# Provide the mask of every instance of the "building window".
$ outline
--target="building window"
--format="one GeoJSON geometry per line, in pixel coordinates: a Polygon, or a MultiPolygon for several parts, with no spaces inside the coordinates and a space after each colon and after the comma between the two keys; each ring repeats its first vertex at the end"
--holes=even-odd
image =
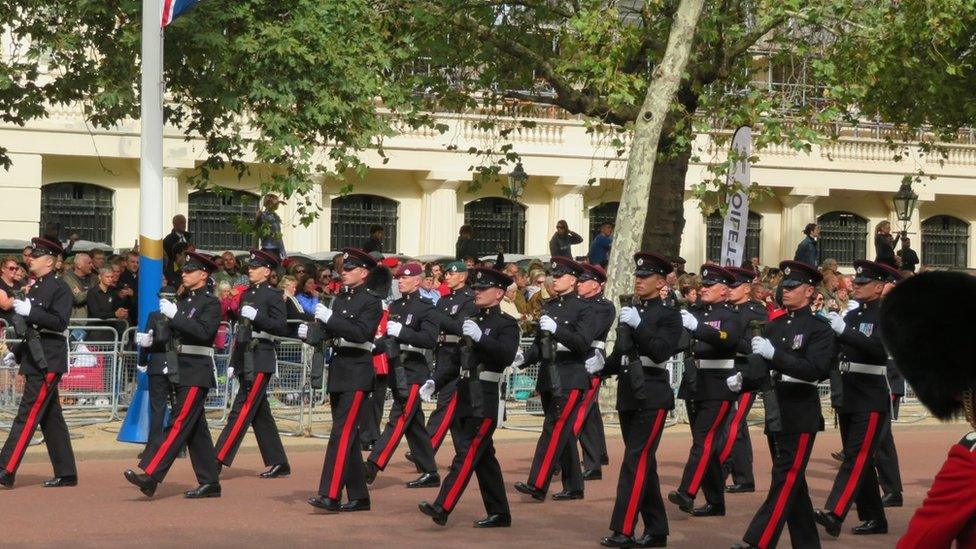
{"type": "Polygon", "coordinates": [[[524,254],[525,212],[525,207],[519,204],[504,198],[486,197],[465,204],[464,213],[465,224],[471,226],[473,231],[473,239],[477,245],[479,256],[497,254],[497,246],[501,246],[505,253],[524,254]]]}
{"type": "Polygon", "coordinates": [[[850,212],[836,211],[821,215],[817,221],[820,227],[820,237],[818,242],[819,254],[820,263],[829,258],[835,259],[840,265],[851,265],[855,259],[866,259],[866,244],[868,232],[866,219],[850,212]]]}
{"type": "MultiPolygon", "coordinates": [[[[706,257],[709,262],[719,263],[721,258],[721,244],[724,219],[718,212],[714,212],[706,218],[706,257]]],[[[743,262],[748,262],[754,257],[760,257],[762,215],[749,210],[748,217],[746,238],[743,262]]]]}
{"type": "Polygon", "coordinates": [[[601,226],[605,223],[615,223],[619,206],[619,202],[606,202],[598,205],[590,209],[589,218],[589,228],[590,242],[600,231],[601,226]]]}
{"type": "Polygon", "coordinates": [[[355,194],[332,199],[331,212],[331,248],[336,251],[347,247],[362,248],[370,235],[370,227],[375,224],[384,227],[383,253],[396,253],[397,244],[398,203],[391,199],[375,195],[355,194]]]}
{"type": "Polygon", "coordinates": [[[112,245],[113,205],[113,190],[86,183],[65,182],[46,185],[41,188],[40,232],[44,232],[45,227],[49,222],[59,227],[59,236],[64,239],[74,233],[81,239],[112,245]]]}
{"type": "Polygon", "coordinates": [[[256,245],[256,236],[253,231],[254,221],[259,205],[259,197],[255,194],[239,191],[214,192],[210,191],[200,191],[189,194],[188,221],[188,229],[191,233],[191,242],[196,248],[216,253],[226,250],[246,250],[256,245]]]}
{"type": "Polygon", "coordinates": [[[968,264],[968,254],[969,224],[962,220],[951,216],[939,215],[928,218],[921,223],[921,260],[924,265],[938,267],[945,267],[966,268],[968,264]]]}

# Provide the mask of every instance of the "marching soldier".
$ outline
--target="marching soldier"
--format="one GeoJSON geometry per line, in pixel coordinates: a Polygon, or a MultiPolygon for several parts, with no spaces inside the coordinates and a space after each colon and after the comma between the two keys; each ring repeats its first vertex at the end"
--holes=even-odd
{"type": "MultiPolygon", "coordinates": [[[[154,311],[147,317],[145,337],[140,335],[138,343],[147,341],[146,335],[152,337],[152,345],[139,346],[138,369],[147,374],[150,413],[148,435],[145,449],[139,455],[140,460],[150,450],[150,446],[163,430],[167,405],[172,411],[175,406],[176,386],[165,372],[167,365],[166,344],[170,341],[169,320],[158,311],[154,311]]],[[[163,286],[158,293],[160,298],[175,299],[176,290],[170,286],[163,286]]]]}
{"type": "Polygon", "coordinates": [[[289,476],[290,468],[272,412],[268,403],[266,391],[271,377],[277,370],[277,361],[274,338],[288,336],[287,311],[282,291],[267,283],[271,273],[279,267],[279,255],[273,251],[251,250],[248,271],[250,286],[241,296],[240,321],[237,328],[236,339],[228,371],[228,380],[238,375],[240,386],[225,427],[218,439],[216,446],[218,469],[231,465],[249,426],[253,427],[255,437],[267,470],[260,474],[260,478],[275,478],[289,476]]]}
{"type": "MultiPolygon", "coordinates": [[[[601,266],[586,264],[582,266],[577,289],[580,298],[591,305],[595,311],[593,316],[595,337],[588,357],[584,365],[589,375],[589,385],[584,396],[583,403],[574,422],[574,434],[579,440],[583,453],[583,481],[602,479],[602,466],[607,455],[606,441],[599,402],[599,391],[603,378],[601,370],[605,361],[605,351],[607,335],[616,315],[616,309],[613,304],[603,297],[603,285],[607,280],[605,271],[601,266]]],[[[565,451],[563,455],[570,465],[579,458],[574,444],[568,454],[565,451]]]]}
{"type": "Polygon", "coordinates": [[[635,254],[634,289],[635,305],[622,307],[617,341],[614,351],[607,361],[607,375],[618,375],[617,406],[625,449],[610,526],[613,534],[602,539],[601,544],[608,547],[665,547],[669,530],[657,471],[656,454],[668,411],[674,409],[674,397],[667,368],[668,361],[677,351],[682,329],[681,317],[677,310],[665,305],[660,298],[661,289],[666,285],[665,276],[674,270],[671,262],[659,254],[648,252],[635,254]],[[634,538],[639,515],[644,520],[645,532],[639,539],[634,538]]]}
{"type": "Polygon", "coordinates": [[[484,268],[468,271],[474,278],[475,304],[479,309],[478,315],[462,322],[464,359],[460,366],[458,388],[459,418],[454,440],[457,453],[434,503],[423,502],[419,504],[420,511],[429,516],[437,525],[444,525],[455,508],[472,475],[477,474],[480,491],[488,516],[474,523],[477,528],[506,527],[511,526],[511,517],[500,466],[495,454],[492,437],[503,411],[499,404],[499,393],[505,370],[514,360],[519,344],[519,329],[515,320],[501,312],[499,305],[507,289],[513,282],[509,276],[493,269],[484,268]]]}
{"type": "Polygon", "coordinates": [[[387,328],[387,336],[393,348],[388,354],[392,372],[386,377],[395,398],[387,426],[380,436],[366,463],[366,482],[371,485],[378,471],[385,469],[401,439],[406,436],[411,452],[412,460],[421,470],[422,476],[406,484],[408,488],[438,487],[440,482],[430,438],[427,433],[421,408],[420,388],[425,385],[430,375],[428,357],[437,342],[438,328],[433,305],[430,301],[420,296],[419,288],[423,278],[423,267],[419,263],[411,262],[402,266],[396,274],[401,297],[390,304],[387,328]]]}
{"type": "MultiPolygon", "coordinates": [[[[209,277],[218,267],[210,258],[195,252],[186,252],[186,260],[181,269],[184,291],[175,303],[162,297],[159,302],[159,312],[169,320],[170,341],[164,342],[172,352],[167,361],[164,371],[176,386],[177,397],[170,424],[150,445],[139,464],[144,473],[126,470],[124,476],[131,483],[139,487],[144,495],[151,497],[183,447],[187,446],[199,487],[184,493],[186,499],[220,497],[221,493],[217,460],[204,409],[206,397],[210,389],[215,387],[213,342],[219,329],[221,311],[219,300],[206,290],[209,277]]],[[[152,347],[161,333],[137,333],[137,343],[143,347],[152,347]]]]}
{"type": "Polygon", "coordinates": [[[879,447],[875,457],[876,468],[879,481],[883,493],[882,502],[885,507],[899,507],[903,506],[902,484],[898,457],[892,431],[892,422],[898,419],[900,401],[904,396],[906,388],[905,380],[893,360],[889,359],[887,366],[888,383],[890,388],[891,398],[891,416],[888,421],[883,424],[880,438],[879,447]]]}
{"type": "MultiPolygon", "coordinates": [[[[541,361],[537,389],[540,394],[545,415],[543,430],[538,442],[527,482],[515,482],[515,489],[539,501],[544,500],[551,481],[553,468],[568,446],[577,444],[572,422],[578,415],[590,379],[584,364],[590,352],[596,328],[593,318],[594,308],[579,298],[576,292],[577,281],[582,272],[582,266],[571,259],[558,257],[552,260],[551,266],[556,296],[545,304],[539,323],[540,334],[525,354],[523,367],[541,361]]],[[[581,468],[578,460],[562,470],[563,490],[553,495],[554,501],[583,499],[584,491],[581,468]]]]}
{"type": "MultiPolygon", "coordinates": [[[[308,499],[308,504],[332,513],[343,511],[364,511],[370,509],[370,501],[365,476],[365,469],[360,451],[359,422],[366,395],[374,389],[374,373],[372,357],[373,340],[382,315],[381,299],[387,295],[390,272],[384,267],[378,267],[375,259],[361,250],[347,247],[344,251],[342,281],[347,290],[335,299],[332,309],[320,303],[316,308],[315,318],[321,324],[316,326],[334,339],[335,353],[329,365],[328,385],[329,399],[333,422],[317,496],[308,499]],[[343,488],[347,491],[348,502],[340,505],[343,488]]],[[[310,326],[304,323],[299,329],[299,336],[304,339],[308,337],[310,326]]]]}
{"type": "Polygon", "coordinates": [[[817,382],[827,378],[834,352],[834,336],[827,323],[810,311],[810,304],[822,276],[815,268],[801,262],[785,261],[778,265],[784,276],[781,283],[783,305],[787,312],[769,323],[764,330],[764,337],[753,337],[751,343],[753,354],[750,358],[762,373],[744,378],[741,372],[728,378],[729,387],[738,390],[748,390],[771,382],[780,413],[776,416],[766,415],[766,434],[773,460],[772,479],[768,494],[748,527],[743,539],[747,544],[733,547],[757,547],[763,549],[776,546],[784,525],[788,523],[793,547],[818,548],[820,544],[805,476],[816,433],[825,429],[817,382]]]}
{"type": "Polygon", "coordinates": [[[681,311],[683,325],[691,334],[695,342],[692,352],[696,360],[697,372],[695,399],[696,417],[692,427],[693,445],[678,489],[669,493],[668,499],[683,511],[694,516],[725,516],[724,484],[719,456],[721,431],[736,396],[726,384],[726,379],[735,372],[734,360],[741,336],[742,325],[738,313],[727,304],[729,287],[735,284],[736,278],[732,273],[717,265],[706,264],[701,267],[701,298],[702,308],[693,314],[686,310],[681,311]],[[692,507],[699,489],[703,490],[707,504],[697,508],[692,507]]]}
{"type": "Polygon", "coordinates": [[[24,376],[23,393],[19,407],[0,455],[0,485],[11,488],[15,480],[15,475],[38,424],[41,428],[54,471],[54,477],[44,482],[44,487],[61,487],[78,485],[77,472],[68,429],[64,419],[59,399],[58,384],[68,365],[67,328],[73,304],[72,293],[68,286],[57,274],[54,267],[63,250],[59,242],[43,238],[32,238],[28,269],[36,279],[26,297],[16,298],[13,303],[14,311],[11,320],[17,335],[24,340],[3,358],[4,366],[11,367],[19,363],[19,374],[24,376]]]}
{"type": "Polygon", "coordinates": [[[881,337],[880,322],[881,297],[886,284],[901,279],[900,273],[892,267],[866,260],[854,261],[855,274],[853,298],[861,305],[842,318],[839,313],[829,313],[830,324],[837,336],[844,399],[839,412],[844,459],[827,500],[825,508],[816,512],[816,519],[830,536],[836,537],[840,534],[841,526],[851,506],[856,502],[859,519],[864,522],[851,530],[856,535],[886,534],[888,527],[875,468],[875,455],[878,449],[884,424],[890,420],[890,394],[886,376],[888,356],[881,337]]]}

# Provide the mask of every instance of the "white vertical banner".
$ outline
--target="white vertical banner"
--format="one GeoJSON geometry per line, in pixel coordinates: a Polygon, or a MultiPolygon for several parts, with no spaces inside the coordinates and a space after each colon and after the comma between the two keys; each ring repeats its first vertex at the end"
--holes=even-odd
{"type": "MultiPolygon", "coordinates": [[[[728,209],[724,222],[722,235],[720,259],[722,266],[742,266],[745,250],[749,208],[747,192],[741,190],[729,196],[728,209]]],[[[736,131],[733,137],[730,149],[730,158],[734,159],[727,174],[727,186],[731,188],[735,183],[747,189],[751,182],[751,178],[749,158],[751,154],[751,128],[747,126],[741,126],[736,131]]]]}

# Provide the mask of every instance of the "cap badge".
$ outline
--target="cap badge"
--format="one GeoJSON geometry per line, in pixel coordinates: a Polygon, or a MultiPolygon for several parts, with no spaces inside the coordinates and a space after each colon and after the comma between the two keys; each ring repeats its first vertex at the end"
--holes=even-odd
{"type": "Polygon", "coordinates": [[[344,252],[343,255],[343,259],[347,259],[349,258],[349,254],[348,252],[344,252]]]}
{"type": "Polygon", "coordinates": [[[785,274],[783,275],[789,276],[791,271],[789,267],[786,267],[783,272],[785,274]]]}
{"type": "Polygon", "coordinates": [[[863,267],[859,266],[856,269],[856,273],[859,274],[861,274],[863,271],[863,267]]]}

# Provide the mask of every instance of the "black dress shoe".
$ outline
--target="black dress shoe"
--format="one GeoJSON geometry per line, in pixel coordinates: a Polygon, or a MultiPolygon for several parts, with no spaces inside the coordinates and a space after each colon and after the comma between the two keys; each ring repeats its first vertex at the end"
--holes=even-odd
{"type": "Polygon", "coordinates": [[[725,491],[728,493],[750,493],[755,492],[755,487],[754,483],[737,483],[725,487],[725,491]]]}
{"type": "Polygon", "coordinates": [[[893,493],[885,494],[882,498],[882,502],[884,507],[903,507],[903,495],[899,492],[891,492],[893,493]]]}
{"type": "Polygon", "coordinates": [[[277,464],[273,465],[266,471],[260,474],[260,478],[268,479],[288,477],[291,471],[288,462],[283,464],[277,464]]]}
{"type": "Polygon", "coordinates": [[[441,483],[440,475],[436,472],[431,473],[424,473],[418,478],[405,484],[407,488],[428,488],[439,487],[441,483]]]}
{"type": "Polygon", "coordinates": [[[852,533],[855,535],[863,535],[888,534],[888,525],[886,520],[868,520],[859,525],[852,528],[852,533]]]}
{"type": "Polygon", "coordinates": [[[439,505],[429,503],[425,501],[419,504],[419,508],[421,512],[430,517],[431,517],[434,523],[442,526],[445,525],[448,519],[448,513],[443,510],[439,505]]]}
{"type": "Polygon", "coordinates": [[[492,514],[481,520],[474,521],[473,526],[476,528],[488,528],[511,527],[511,515],[507,513],[503,514],[492,514]]]}
{"type": "Polygon", "coordinates": [[[817,523],[824,527],[826,533],[835,538],[839,536],[841,530],[842,522],[837,516],[830,512],[818,509],[814,511],[814,518],[817,523]]]}
{"type": "Polygon", "coordinates": [[[693,511],[694,498],[682,492],[676,490],[670,492],[668,495],[668,500],[672,503],[677,505],[681,511],[691,514],[693,511]]]}
{"type": "Polygon", "coordinates": [[[725,516],[725,510],[724,506],[720,506],[708,503],[704,505],[693,509],[691,514],[696,517],[715,516],[725,516]]]}
{"type": "Polygon", "coordinates": [[[844,456],[843,452],[839,451],[837,452],[831,452],[831,454],[830,454],[832,458],[839,462],[843,462],[844,460],[844,456]]]}
{"type": "Polygon", "coordinates": [[[154,494],[158,484],[157,481],[148,475],[137,473],[130,469],[124,472],[124,476],[128,482],[139,487],[141,492],[148,497],[152,497],[154,494]]]}
{"type": "Polygon", "coordinates": [[[422,473],[424,472],[419,463],[416,461],[411,452],[405,452],[405,458],[410,462],[414,464],[416,469],[417,473],[422,473]]]}
{"type": "Polygon", "coordinates": [[[582,490],[578,491],[574,490],[563,490],[552,495],[552,499],[556,501],[573,500],[579,500],[584,499],[584,493],[582,490]]]}
{"type": "Polygon", "coordinates": [[[340,510],[340,504],[337,500],[319,495],[308,499],[307,503],[314,507],[333,513],[338,513],[340,510]]]}
{"type": "Polygon", "coordinates": [[[66,487],[77,486],[78,482],[77,476],[71,475],[73,476],[55,477],[48,480],[43,483],[43,487],[47,488],[60,487],[66,487]]]}
{"type": "Polygon", "coordinates": [[[346,503],[340,505],[340,511],[345,512],[368,511],[371,509],[370,499],[362,499],[350,500],[346,503]]]}
{"type": "Polygon", "coordinates": [[[616,531],[613,535],[602,538],[601,545],[606,547],[623,548],[631,548],[636,547],[636,541],[634,537],[624,535],[616,531]]]}
{"type": "Polygon", "coordinates": [[[538,489],[523,482],[515,482],[514,488],[521,493],[528,495],[535,499],[539,501],[544,501],[546,493],[538,489]]]}
{"type": "Polygon", "coordinates": [[[598,480],[602,480],[602,471],[595,469],[593,470],[587,470],[583,471],[582,475],[583,481],[598,480]]]}
{"type": "Polygon", "coordinates": [[[600,461],[601,465],[609,465],[609,459],[608,455],[605,454],[601,456],[600,461]]]}
{"type": "Polygon", "coordinates": [[[640,548],[652,548],[667,547],[667,535],[659,535],[655,536],[650,534],[645,533],[644,535],[636,539],[635,547],[640,548]]]}
{"type": "Polygon", "coordinates": [[[9,473],[4,469],[0,467],[0,485],[8,488],[12,488],[14,484],[15,476],[14,474],[9,473]]]}
{"type": "Polygon", "coordinates": [[[366,461],[365,468],[365,480],[368,485],[370,485],[374,482],[378,472],[379,468],[374,463],[370,461],[366,461]]]}
{"type": "Polygon", "coordinates": [[[200,484],[197,488],[185,492],[184,497],[188,499],[217,498],[221,497],[221,488],[220,484],[215,482],[216,483],[200,484]]]}

